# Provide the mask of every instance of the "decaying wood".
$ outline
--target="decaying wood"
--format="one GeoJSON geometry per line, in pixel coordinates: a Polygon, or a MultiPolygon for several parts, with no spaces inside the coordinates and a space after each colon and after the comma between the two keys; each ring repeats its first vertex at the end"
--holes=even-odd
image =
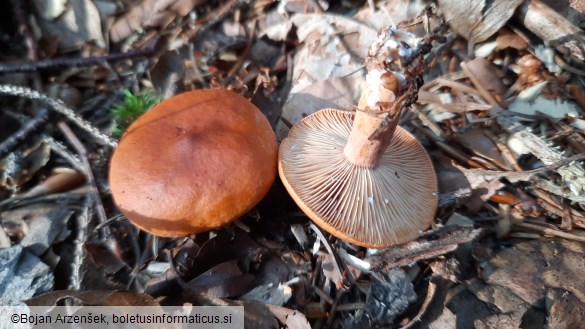
{"type": "Polygon", "coordinates": [[[523,25],[546,43],[554,47],[573,62],[582,64],[585,60],[585,38],[582,30],[573,24],[565,18],[538,0],[525,1],[519,8],[517,16],[523,25]]]}
{"type": "Polygon", "coordinates": [[[392,248],[383,250],[367,259],[371,264],[372,271],[378,271],[384,269],[389,269],[396,268],[408,265],[418,261],[435,258],[444,254],[454,251],[457,247],[460,244],[472,241],[481,236],[485,229],[475,229],[470,226],[447,226],[418,240],[392,248]]]}
{"type": "Polygon", "coordinates": [[[585,154],[580,154],[567,158],[563,159],[549,165],[531,170],[518,172],[512,171],[499,171],[493,170],[473,169],[469,169],[457,166],[463,172],[468,175],[479,175],[484,176],[486,180],[491,180],[505,178],[509,180],[510,182],[515,183],[519,181],[528,181],[532,176],[561,168],[574,162],[575,161],[585,160],[585,154]]]}
{"type": "MultiPolygon", "coordinates": [[[[529,152],[539,159],[546,165],[551,165],[564,159],[566,157],[553,146],[535,134],[527,127],[526,127],[513,117],[506,115],[497,115],[497,122],[509,133],[511,138],[517,138],[529,152]]],[[[565,191],[564,196],[575,202],[581,203],[585,202],[584,198],[585,192],[585,170],[580,163],[573,162],[557,169],[556,172],[560,175],[564,182],[564,186],[558,186],[561,191],[567,188],[571,191],[565,191]]],[[[543,188],[552,193],[558,194],[557,191],[551,191],[556,184],[548,181],[548,185],[552,188],[543,188]]]]}

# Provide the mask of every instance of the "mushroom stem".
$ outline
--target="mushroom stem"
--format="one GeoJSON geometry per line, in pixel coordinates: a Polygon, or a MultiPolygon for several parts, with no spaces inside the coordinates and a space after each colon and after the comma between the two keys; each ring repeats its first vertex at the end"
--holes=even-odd
{"type": "MultiPolygon", "coordinates": [[[[349,162],[355,165],[368,168],[376,168],[379,163],[379,159],[390,144],[400,116],[400,112],[392,111],[398,107],[393,106],[401,101],[401,98],[395,99],[394,94],[387,89],[382,89],[392,93],[391,98],[386,95],[384,105],[372,106],[367,106],[372,95],[372,89],[366,85],[362,93],[354,119],[350,135],[347,143],[344,149],[344,155],[349,162]],[[393,116],[384,132],[374,139],[370,140],[370,136],[383,125],[387,122],[386,116],[393,116]],[[390,110],[385,110],[385,108],[390,108],[390,110]]],[[[382,85],[377,88],[384,88],[382,85]]]]}

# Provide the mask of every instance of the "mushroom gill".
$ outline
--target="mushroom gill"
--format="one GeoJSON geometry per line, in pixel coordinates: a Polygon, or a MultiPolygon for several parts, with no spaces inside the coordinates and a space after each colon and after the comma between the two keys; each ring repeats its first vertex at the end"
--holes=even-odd
{"type": "Polygon", "coordinates": [[[429,218],[433,218],[437,205],[437,183],[431,160],[421,144],[412,135],[398,126],[390,143],[381,156],[377,167],[369,168],[352,164],[343,153],[351,132],[354,116],[352,112],[330,109],[325,109],[308,116],[294,126],[287,137],[281,144],[279,154],[279,174],[295,201],[306,214],[328,232],[349,242],[366,247],[381,248],[415,239],[429,224],[429,218]]]}

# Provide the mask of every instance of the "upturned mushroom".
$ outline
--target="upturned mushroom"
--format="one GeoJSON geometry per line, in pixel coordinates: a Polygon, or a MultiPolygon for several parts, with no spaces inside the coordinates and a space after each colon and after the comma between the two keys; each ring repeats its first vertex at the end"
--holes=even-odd
{"type": "Polygon", "coordinates": [[[275,135],[266,117],[250,102],[238,94],[223,90],[198,90],[177,95],[162,102],[140,117],[126,130],[111,160],[109,179],[114,200],[123,214],[138,227],[155,235],[171,237],[185,236],[221,227],[243,215],[256,205],[268,191],[276,177],[277,144],[275,135]]]}
{"type": "Polygon", "coordinates": [[[436,175],[430,158],[424,148],[413,135],[397,125],[402,109],[412,104],[416,99],[418,88],[422,83],[422,56],[428,44],[408,33],[390,27],[381,31],[369,49],[367,61],[368,74],[356,112],[328,109],[324,109],[306,117],[294,126],[281,144],[279,154],[279,174],[286,188],[299,207],[315,222],[330,234],[354,244],[371,248],[381,248],[410,241],[418,237],[432,222],[436,210],[438,199],[436,175]]]}

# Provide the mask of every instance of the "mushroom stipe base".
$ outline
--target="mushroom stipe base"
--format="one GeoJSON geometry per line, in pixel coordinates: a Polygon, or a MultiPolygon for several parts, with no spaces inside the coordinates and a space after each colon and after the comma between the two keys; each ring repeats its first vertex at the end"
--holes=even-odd
{"type": "Polygon", "coordinates": [[[279,153],[279,174],[286,188],[297,204],[311,219],[328,232],[337,237],[354,244],[371,248],[384,248],[416,239],[431,223],[437,207],[438,199],[436,175],[431,160],[426,151],[416,138],[401,127],[397,127],[389,146],[380,158],[379,165],[375,168],[360,167],[349,162],[343,152],[352,128],[354,113],[340,110],[325,109],[306,117],[294,126],[287,137],[281,143],[279,153]]]}

